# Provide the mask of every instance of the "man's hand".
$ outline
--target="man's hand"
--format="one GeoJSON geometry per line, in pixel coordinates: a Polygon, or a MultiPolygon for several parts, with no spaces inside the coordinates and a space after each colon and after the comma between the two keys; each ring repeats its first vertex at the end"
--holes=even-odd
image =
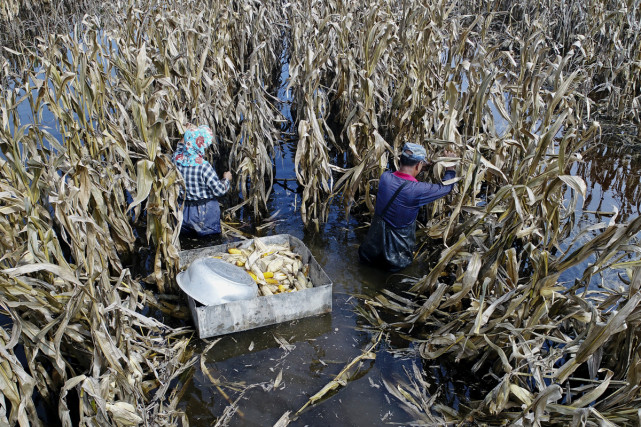
{"type": "MultiPolygon", "coordinates": [[[[443,157],[456,157],[456,153],[452,151],[446,150],[443,153],[443,157]]],[[[447,171],[448,170],[455,170],[455,166],[451,166],[444,169],[447,171]]]]}
{"type": "Polygon", "coordinates": [[[225,179],[230,182],[231,182],[232,178],[232,175],[230,171],[225,171],[223,174],[223,179],[225,179]]]}

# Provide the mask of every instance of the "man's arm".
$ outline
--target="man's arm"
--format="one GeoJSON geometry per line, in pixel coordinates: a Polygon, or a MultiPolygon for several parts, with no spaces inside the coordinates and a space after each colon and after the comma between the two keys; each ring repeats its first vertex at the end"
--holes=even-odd
{"type": "MultiPolygon", "coordinates": [[[[419,199],[419,205],[424,205],[440,198],[448,194],[453,188],[454,184],[447,185],[439,184],[430,184],[426,183],[422,188],[422,193],[419,199]]],[[[447,181],[453,179],[455,176],[455,166],[448,166],[445,170],[443,181],[447,181]]],[[[452,151],[447,150],[442,153],[443,157],[456,157],[456,153],[452,151]]]]}
{"type": "MultiPolygon", "coordinates": [[[[421,206],[427,204],[444,196],[451,192],[453,188],[454,184],[447,185],[439,184],[426,183],[422,183],[421,189],[421,193],[419,197],[419,205],[421,206]]],[[[445,181],[455,178],[455,170],[446,170],[443,179],[445,181]]]]}

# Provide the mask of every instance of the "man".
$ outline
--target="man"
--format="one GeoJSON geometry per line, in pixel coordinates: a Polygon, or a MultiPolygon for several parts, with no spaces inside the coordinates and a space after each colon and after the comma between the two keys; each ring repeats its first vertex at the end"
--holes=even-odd
{"type": "MultiPolygon", "coordinates": [[[[415,224],[420,207],[446,195],[452,190],[453,185],[434,184],[417,181],[416,176],[427,166],[426,151],[422,146],[414,143],[405,143],[400,159],[401,168],[393,173],[388,171],[384,172],[379,181],[379,187],[376,202],[374,218],[365,240],[359,248],[359,257],[362,262],[380,266],[393,271],[401,270],[412,263],[415,240],[415,224]]],[[[444,182],[455,177],[454,167],[447,167],[444,176],[444,182]]],[[[454,153],[445,151],[444,155],[451,158],[454,153]]]]}

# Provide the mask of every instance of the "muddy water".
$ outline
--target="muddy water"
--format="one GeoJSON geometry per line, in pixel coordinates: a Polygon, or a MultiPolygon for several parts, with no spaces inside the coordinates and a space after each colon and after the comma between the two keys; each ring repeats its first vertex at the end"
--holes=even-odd
{"type": "MultiPolygon", "coordinates": [[[[206,371],[219,385],[215,385],[199,365],[190,381],[177,385],[186,389],[182,405],[193,425],[213,425],[233,401],[236,409],[225,421],[234,426],[271,426],[287,411],[295,412],[327,384],[349,363],[367,348],[373,336],[355,310],[355,306],[362,303],[354,294],[375,295],[385,288],[401,291],[403,276],[390,274],[359,264],[356,250],[366,232],[356,220],[345,220],[341,208],[333,206],[328,220],[319,233],[305,232],[298,208],[300,202],[293,164],[295,142],[284,143],[276,161],[276,183],[269,207],[271,212],[279,212],[274,225],[262,230],[262,234],[291,234],[303,240],[333,282],[333,311],[327,314],[224,336],[203,357],[206,371]]],[[[421,365],[421,359],[411,351],[390,352],[389,343],[378,346],[375,359],[364,362],[346,385],[303,411],[291,426],[366,426],[388,424],[407,424],[414,420],[386,389],[384,383],[406,382],[413,364],[421,365]]],[[[639,214],[641,156],[635,148],[619,143],[615,138],[593,147],[572,171],[585,179],[588,185],[587,198],[579,201],[575,216],[576,225],[568,243],[585,226],[611,220],[615,211],[619,211],[617,221],[629,220],[639,214]]],[[[456,407],[459,401],[470,397],[469,378],[461,367],[447,367],[434,364],[427,368],[429,379],[449,406],[456,407]]],[[[615,272],[594,278],[595,286],[618,283],[615,272]]],[[[561,279],[569,282],[582,275],[586,265],[581,265],[565,273],[561,279]]],[[[419,277],[426,273],[424,266],[414,265],[401,272],[408,277],[419,277]]],[[[199,354],[215,339],[195,340],[192,345],[199,354]]],[[[186,242],[188,248],[221,243],[219,241],[186,242]]],[[[286,94],[280,92],[284,114],[290,117],[286,94]]],[[[593,237],[587,234],[582,241],[593,237]]],[[[282,130],[292,132],[292,128],[282,130]]]]}
{"type": "MultiPolygon", "coordinates": [[[[361,327],[362,320],[355,314],[354,305],[359,303],[354,294],[374,295],[387,285],[390,275],[358,263],[357,247],[364,233],[355,220],[346,221],[338,207],[333,207],[328,222],[319,233],[306,233],[297,208],[300,198],[292,181],[279,181],[282,185],[275,186],[270,208],[272,212],[280,211],[274,226],[264,230],[265,234],[291,234],[303,240],[333,282],[333,311],[327,314],[224,336],[205,356],[207,371],[224,384],[232,384],[238,388],[249,387],[238,402],[238,408],[229,425],[265,426],[274,424],[286,411],[297,411],[370,344],[373,335],[361,327]],[[275,389],[274,384],[282,371],[282,379],[275,389]]],[[[331,425],[358,426],[379,425],[384,422],[407,423],[412,420],[386,392],[383,379],[395,383],[397,378],[407,378],[403,369],[411,369],[413,357],[393,357],[382,346],[375,359],[366,361],[348,384],[327,399],[305,410],[292,425],[331,425]]],[[[226,398],[197,366],[192,383],[188,384],[183,406],[194,425],[209,424],[222,414],[229,401],[237,398],[239,393],[223,387],[226,398]]],[[[292,146],[285,146],[283,156],[277,163],[278,180],[294,178],[292,146]]],[[[196,351],[201,351],[214,339],[193,341],[196,351]]],[[[417,276],[421,273],[417,266],[403,273],[417,276]]]]}
{"type": "MultiPolygon", "coordinates": [[[[209,425],[221,415],[229,402],[237,399],[238,411],[229,419],[229,425],[254,426],[272,425],[287,411],[296,411],[369,345],[373,334],[362,328],[363,324],[353,307],[361,301],[351,296],[355,294],[374,295],[387,286],[397,289],[400,276],[395,276],[358,264],[357,248],[365,232],[355,220],[346,221],[337,207],[333,208],[328,222],[318,234],[305,232],[297,208],[298,194],[290,182],[290,186],[276,185],[270,209],[280,211],[276,225],[265,230],[265,234],[289,233],[303,240],[334,283],[333,313],[225,336],[203,357],[210,375],[222,383],[221,391],[212,383],[198,365],[192,382],[184,385],[187,389],[183,403],[193,425],[209,425]],[[282,379],[273,387],[282,371],[282,379]]],[[[378,348],[375,360],[368,360],[346,385],[326,399],[308,408],[291,425],[298,426],[313,425],[366,426],[390,423],[406,424],[414,420],[385,389],[384,382],[407,381],[406,369],[422,361],[409,351],[400,356],[391,354],[385,344],[378,348]]],[[[587,179],[588,192],[585,202],[577,211],[577,230],[587,225],[610,220],[614,211],[619,210],[619,220],[629,220],[638,215],[639,203],[641,156],[630,146],[611,144],[596,147],[574,171],[587,179]]],[[[444,399],[453,406],[468,393],[464,374],[435,364],[431,369],[431,381],[442,381],[439,387],[444,399]]],[[[292,148],[285,145],[282,159],[277,162],[277,179],[293,178],[292,148]]],[[[566,281],[581,276],[586,266],[580,266],[565,275],[566,281]]],[[[425,273],[417,264],[402,273],[417,277],[425,273]]],[[[202,351],[211,340],[194,340],[195,351],[202,351]]],[[[613,277],[596,278],[603,283],[612,282],[613,277]]]]}
{"type": "MultiPolygon", "coordinates": [[[[641,141],[634,135],[633,130],[620,127],[604,126],[602,143],[591,146],[583,156],[583,160],[572,167],[571,173],[580,176],[585,180],[587,187],[585,200],[581,197],[573,214],[575,224],[570,236],[561,246],[565,251],[570,242],[577,238],[572,248],[574,250],[594,237],[600,230],[577,237],[582,229],[595,224],[624,223],[638,217],[641,205],[641,141]]],[[[595,289],[602,287],[617,287],[622,285],[618,275],[621,270],[605,270],[603,275],[594,276],[589,288],[595,289]]],[[[592,256],[582,264],[567,271],[561,275],[560,280],[570,282],[582,275],[589,263],[593,262],[596,257],[592,256]]],[[[567,198],[571,197],[568,190],[567,198]]]]}
{"type": "MultiPolygon", "coordinates": [[[[357,248],[366,231],[354,219],[346,220],[340,206],[332,206],[329,219],[319,233],[305,231],[299,212],[300,197],[294,171],[295,142],[283,142],[276,160],[276,184],[269,204],[270,212],[278,212],[275,223],[261,232],[266,235],[291,234],[304,242],[333,282],[333,309],[331,313],[223,336],[204,357],[206,371],[222,384],[219,389],[198,365],[191,382],[179,385],[186,388],[183,405],[193,425],[211,425],[233,400],[238,408],[228,421],[233,426],[272,426],[286,411],[296,412],[315,394],[331,381],[342,369],[368,347],[373,336],[353,307],[360,302],[354,294],[376,295],[383,288],[393,286],[397,290],[400,277],[358,263],[357,248]]],[[[399,379],[407,381],[405,370],[411,370],[413,363],[421,364],[420,358],[406,352],[402,356],[390,354],[383,343],[378,349],[375,360],[367,360],[354,371],[347,385],[328,395],[325,399],[306,409],[291,425],[367,426],[388,423],[406,424],[413,420],[386,391],[384,381],[396,384],[399,379]]],[[[278,96],[283,102],[281,109],[285,117],[291,118],[287,94],[281,91],[278,96]]],[[[193,342],[195,352],[201,352],[215,339],[197,340],[193,342]]],[[[425,273],[419,265],[404,270],[403,275],[418,277],[425,273]]],[[[215,241],[186,242],[182,246],[191,248],[221,242],[215,241]]],[[[289,127],[283,128],[284,134],[295,132],[290,122],[289,127]]],[[[282,80],[286,80],[287,70],[285,65],[282,80]]]]}

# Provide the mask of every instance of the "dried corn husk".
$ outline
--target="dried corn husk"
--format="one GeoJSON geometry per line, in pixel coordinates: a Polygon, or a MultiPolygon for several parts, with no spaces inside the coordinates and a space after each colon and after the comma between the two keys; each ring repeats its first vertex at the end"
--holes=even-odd
{"type": "Polygon", "coordinates": [[[259,285],[260,295],[271,295],[283,292],[289,292],[303,290],[313,286],[308,276],[309,270],[309,265],[302,262],[300,255],[291,251],[289,245],[276,245],[254,244],[260,240],[256,240],[249,248],[229,248],[227,251],[210,255],[211,257],[218,258],[246,269],[250,275],[259,285]]]}

